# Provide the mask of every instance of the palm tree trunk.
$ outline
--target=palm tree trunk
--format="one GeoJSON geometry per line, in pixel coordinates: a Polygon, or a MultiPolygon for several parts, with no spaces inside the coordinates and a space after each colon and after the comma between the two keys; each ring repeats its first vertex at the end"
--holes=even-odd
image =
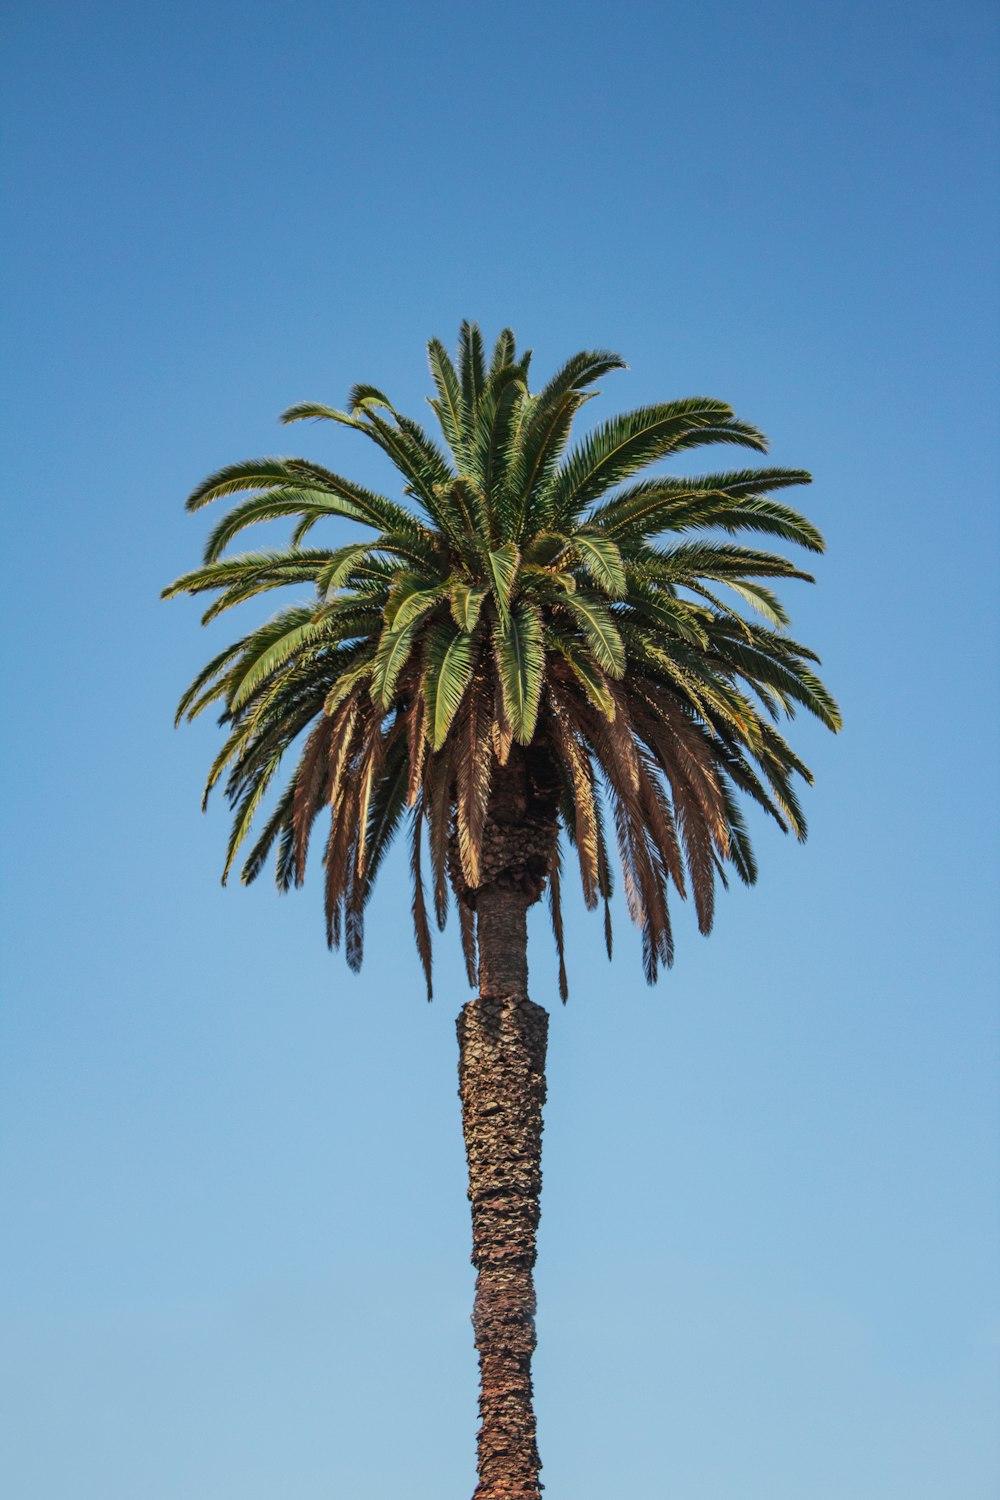
{"type": "Polygon", "coordinates": [[[542,1491],[530,1368],[536,1341],[533,1272],[539,1211],[541,1141],[548,1013],[527,998],[526,913],[529,898],[524,891],[492,884],[477,893],[480,996],[465,1005],[458,1019],[459,1075],[473,1227],[473,1263],[478,1271],[473,1322],[480,1367],[478,1474],[474,1500],[539,1500],[542,1491]]]}

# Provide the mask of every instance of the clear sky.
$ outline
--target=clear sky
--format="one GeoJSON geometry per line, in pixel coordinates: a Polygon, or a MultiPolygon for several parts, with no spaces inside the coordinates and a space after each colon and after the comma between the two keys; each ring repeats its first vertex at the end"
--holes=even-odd
{"type": "Polygon", "coordinates": [[[370,912],[368,961],[357,979],[324,950],[319,890],[220,889],[225,813],[197,811],[216,728],[171,729],[178,693],[231,627],[200,631],[192,602],[159,603],[159,587],[194,564],[211,518],[184,516],[182,497],[211,468],[259,452],[303,451],[374,485],[387,477],[349,433],[277,427],[277,412],[298,398],[341,403],[353,381],[373,380],[414,411],[429,388],[422,344],[476,317],[490,335],[509,322],[544,374],[581,346],[619,348],[631,370],[606,381],[597,414],[692,393],[720,396],[772,436],[774,461],[814,470],[803,504],[829,537],[816,588],[787,588],[796,634],[815,645],[846,716],[840,738],[803,721],[795,739],[817,774],[805,848],[759,828],[760,885],[725,896],[708,944],[682,920],[676,968],[650,992],[622,912],[614,966],[577,898],[569,910],[571,1004],[559,1008],[543,915],[531,943],[532,994],[552,1008],[536,1385],[545,1480],[552,1500],[992,1500],[1000,1483],[996,977],[996,30],[988,3],[608,5],[282,4],[73,5],[36,0],[5,19],[7,558],[5,587],[5,994],[2,1054],[3,1491],[16,1500],[463,1500],[473,1489],[476,1380],[453,1020],[465,993],[451,931],[438,945],[438,999],[424,1004],[401,867],[391,863],[370,912]]]}

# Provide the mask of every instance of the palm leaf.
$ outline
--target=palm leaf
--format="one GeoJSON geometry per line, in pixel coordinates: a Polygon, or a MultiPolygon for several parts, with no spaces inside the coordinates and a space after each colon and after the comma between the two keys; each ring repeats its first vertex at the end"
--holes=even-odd
{"type": "Polygon", "coordinates": [[[372,669],[372,691],[384,708],[388,708],[392,701],[396,684],[412,650],[420,623],[419,617],[411,620],[400,629],[386,630],[383,634],[373,660],[372,669]]]}
{"type": "Polygon", "coordinates": [[[534,732],[541,692],[544,664],[542,624],[537,609],[520,599],[515,601],[508,615],[499,618],[494,630],[495,652],[505,711],[515,739],[522,744],[530,743],[534,732]]]}
{"type": "Polygon", "coordinates": [[[621,482],[645,466],[696,442],[727,441],[766,451],[766,441],[757,430],[737,420],[726,403],[699,397],[636,410],[615,418],[596,430],[569,458],[554,481],[545,503],[548,516],[554,521],[574,516],[613,485],[621,482]]]}
{"type": "Polygon", "coordinates": [[[216,687],[211,696],[199,705],[192,707],[204,687],[219,675],[222,669],[241,654],[244,648],[244,640],[240,640],[217,654],[196,676],[179,701],[174,720],[175,728],[186,714],[191,722],[207,701],[211,701],[222,690],[216,687]]]}
{"type": "Polygon", "coordinates": [[[426,640],[423,691],[427,712],[427,727],[432,749],[436,751],[442,747],[471,679],[474,665],[474,638],[465,631],[457,630],[448,622],[429,632],[426,640]]]}
{"type": "Polygon", "coordinates": [[[517,576],[520,559],[519,549],[512,543],[507,543],[502,546],[487,552],[486,558],[493,586],[493,590],[501,617],[506,617],[509,611],[511,596],[517,576]]]}
{"type": "Polygon", "coordinates": [[[573,617],[580,628],[598,666],[605,672],[615,677],[621,677],[625,669],[625,653],[621,636],[606,608],[597,601],[576,593],[566,596],[562,607],[573,617]]]}
{"type": "Polygon", "coordinates": [[[251,490],[270,489],[296,483],[283,459],[278,458],[258,458],[224,466],[207,477],[189,494],[184,507],[189,511],[194,511],[218,498],[251,490]]]}
{"type": "Polygon", "coordinates": [[[550,633],[558,650],[564,655],[590,702],[607,718],[614,718],[615,706],[606,678],[586,651],[581,649],[577,642],[552,629],[550,633]]]}
{"type": "Polygon", "coordinates": [[[482,604],[488,592],[486,585],[474,585],[466,583],[454,584],[451,591],[452,615],[460,629],[472,632],[478,620],[482,604]]]}
{"type": "Polygon", "coordinates": [[[482,335],[477,324],[466,321],[461,324],[459,340],[459,374],[462,393],[463,413],[463,428],[468,434],[474,430],[476,411],[486,380],[482,335]]]}
{"type": "Polygon", "coordinates": [[[580,532],[573,535],[572,543],[573,549],[580,557],[585,569],[601,589],[612,599],[624,598],[627,590],[626,577],[620,550],[611,539],[580,532]]]}
{"type": "Polygon", "coordinates": [[[446,438],[454,454],[459,457],[464,449],[464,442],[461,386],[453,364],[444,347],[438,339],[431,339],[427,346],[429,367],[438,393],[437,401],[432,399],[431,404],[437,415],[446,438]]]}

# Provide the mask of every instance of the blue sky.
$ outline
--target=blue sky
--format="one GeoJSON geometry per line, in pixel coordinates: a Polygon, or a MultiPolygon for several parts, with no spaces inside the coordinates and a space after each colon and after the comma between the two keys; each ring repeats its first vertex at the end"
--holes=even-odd
{"type": "MultiPolygon", "coordinates": [[[[161,585],[194,564],[209,520],[184,516],[183,495],[219,463],[294,446],[375,485],[387,475],[344,434],[278,429],[276,414],[297,398],[342,402],[350,383],[372,379],[413,411],[429,389],[422,344],[475,317],[490,334],[511,323],[543,374],[580,346],[619,348],[631,369],[606,382],[596,415],[685,394],[719,395],[772,436],[774,461],[814,471],[804,505],[829,538],[816,589],[788,588],[796,634],[816,646],[846,716],[839,738],[803,722],[795,738],[817,775],[804,849],[759,828],[760,885],[725,896],[708,944],[683,914],[676,968],[649,992],[622,913],[613,967],[578,899],[569,909],[571,1004],[553,1007],[539,1283],[538,1411],[547,1494],[639,1500],[987,1500],[1000,1480],[996,1030],[996,24],[987,4],[597,6],[279,6],[40,4],[5,21],[8,485],[5,656],[7,719],[2,1175],[5,1320],[0,1481],[17,1500],[298,1500],[462,1497],[474,1487],[475,1369],[453,1021],[465,995],[451,933],[438,946],[437,1000],[424,1005],[401,869],[390,863],[370,914],[367,965],[358,980],[325,951],[316,885],[290,898],[219,886],[226,819],[197,809],[217,730],[172,731],[175,698],[227,627],[200,632],[193,604],[158,602],[161,585]]],[[[530,946],[534,998],[555,1002],[554,968],[541,916],[530,946]]]]}

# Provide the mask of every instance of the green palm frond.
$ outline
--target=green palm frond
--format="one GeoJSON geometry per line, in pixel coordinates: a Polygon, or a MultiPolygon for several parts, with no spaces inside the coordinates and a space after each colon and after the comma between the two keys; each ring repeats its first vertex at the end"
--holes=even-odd
{"type": "Polygon", "coordinates": [[[204,563],[209,564],[219,560],[229,543],[242,531],[250,526],[284,518],[295,517],[313,522],[343,516],[349,519],[363,520],[360,511],[318,491],[289,485],[251,496],[224,515],[210,534],[204,550],[204,563]]]}
{"type": "Polygon", "coordinates": [[[506,328],[501,331],[496,340],[492,355],[487,379],[487,383],[492,383],[497,379],[501,372],[515,363],[516,355],[516,342],[514,333],[510,328],[506,328]]]}
{"type": "Polygon", "coordinates": [[[571,544],[573,549],[579,556],[585,569],[597,585],[612,599],[622,599],[626,593],[626,578],[620,550],[613,540],[604,536],[589,534],[581,531],[574,535],[571,544]]]}
{"type": "Polygon", "coordinates": [[[486,585],[475,585],[464,582],[454,584],[452,591],[452,614],[457,625],[466,632],[472,632],[478,621],[483,602],[488,592],[486,585]]]}
{"type": "Polygon", "coordinates": [[[716,526],[730,531],[753,530],[778,536],[820,553],[825,546],[820,532],[800,513],[769,498],[774,490],[812,482],[808,471],[764,468],[724,473],[683,480],[667,476],[641,481],[624,489],[594,508],[589,519],[621,543],[652,537],[663,531],[681,531],[716,526]]]}
{"type": "Polygon", "coordinates": [[[569,458],[552,485],[545,506],[553,523],[577,517],[583,509],[610,489],[648,465],[691,446],[712,442],[730,442],[766,451],[766,441],[757,430],[737,420],[726,404],[705,398],[692,398],[624,413],[598,428],[569,458]]]}
{"type": "Polygon", "coordinates": [[[510,542],[485,553],[494,597],[501,617],[507,618],[514,585],[517,578],[520,561],[520,552],[514,543],[510,542]]]}
{"type": "Polygon", "coordinates": [[[267,490],[294,484],[294,477],[280,458],[263,458],[248,460],[225,466],[210,475],[190,493],[186,502],[186,510],[193,511],[219,498],[252,490],[267,490]]]}
{"type": "Polygon", "coordinates": [[[541,692],[544,667],[544,655],[542,622],[536,609],[523,600],[516,600],[508,616],[499,618],[494,631],[495,653],[506,715],[516,740],[523,744],[529,744],[534,732],[541,692]]]}
{"type": "Polygon", "coordinates": [[[399,677],[413,650],[420,621],[416,619],[402,628],[384,631],[373,659],[371,676],[373,691],[381,707],[386,708],[390,706],[399,677]]]}
{"type": "Polygon", "coordinates": [[[621,677],[625,669],[626,658],[622,638],[609,612],[601,602],[594,598],[589,598],[577,592],[566,596],[563,606],[564,610],[573,617],[579,627],[594,660],[603,671],[614,677],[621,677]]]}
{"type": "Polygon", "coordinates": [[[430,371],[438,393],[436,400],[430,397],[430,403],[437,416],[449,446],[456,457],[464,456],[466,439],[463,424],[462,391],[458,376],[450,358],[439,340],[433,338],[427,345],[430,371]]]}
{"type": "Polygon", "coordinates": [[[423,684],[430,748],[438,752],[443,746],[473,674],[475,651],[473,635],[457,628],[449,621],[441,624],[428,634],[426,642],[423,684]]]}
{"type": "Polygon", "coordinates": [[[509,366],[499,371],[490,381],[481,401],[477,415],[472,461],[484,495],[493,534],[498,541],[508,536],[515,513],[504,491],[510,445],[518,407],[524,392],[524,382],[519,370],[509,366]]]}
{"type": "Polygon", "coordinates": [[[474,430],[477,408],[486,380],[482,334],[476,323],[465,321],[461,326],[459,337],[459,370],[463,409],[463,425],[468,434],[474,430]]]}

